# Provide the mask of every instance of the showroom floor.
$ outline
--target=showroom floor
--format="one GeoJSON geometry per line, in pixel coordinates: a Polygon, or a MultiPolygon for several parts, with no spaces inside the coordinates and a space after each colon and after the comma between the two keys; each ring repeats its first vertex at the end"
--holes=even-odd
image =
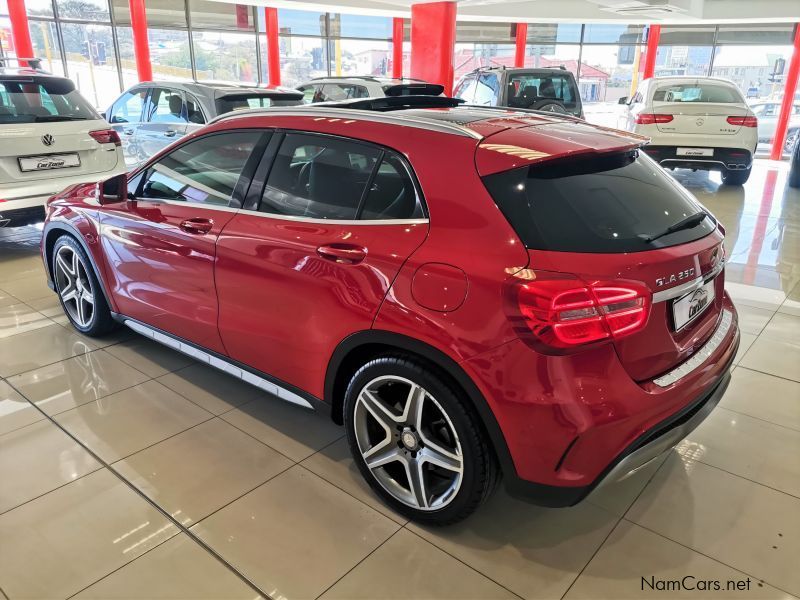
{"type": "MultiPolygon", "coordinates": [[[[342,430],[318,416],[280,401],[142,338],[123,332],[102,340],[87,339],[70,330],[55,297],[44,284],[36,227],[0,231],[0,598],[252,598],[260,594],[274,598],[639,598],[666,594],[649,589],[688,575],[700,580],[751,581],[749,591],[717,592],[716,597],[800,597],[800,192],[785,187],[787,165],[760,161],[745,189],[720,187],[718,175],[684,172],[675,175],[727,225],[728,288],[740,311],[742,342],[731,386],[712,416],[664,460],[624,482],[601,489],[577,507],[559,510],[540,509],[499,493],[471,519],[451,528],[430,530],[411,525],[382,505],[363,485],[348,456],[342,430]]],[[[669,597],[708,597],[710,592],[666,592],[669,597]]]]}

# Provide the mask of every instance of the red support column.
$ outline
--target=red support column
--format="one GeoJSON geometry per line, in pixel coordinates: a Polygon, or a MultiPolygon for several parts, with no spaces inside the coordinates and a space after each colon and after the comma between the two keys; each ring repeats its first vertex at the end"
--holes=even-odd
{"type": "Polygon", "coordinates": [[[151,62],[150,57],[145,0],[129,0],[129,4],[131,16],[131,23],[134,47],[134,53],[139,81],[152,81],[153,79],[151,62]]]}
{"type": "Polygon", "coordinates": [[[34,53],[29,30],[27,14],[24,0],[8,0],[8,9],[11,25],[12,38],[17,58],[30,58],[34,57],[34,53]]]}
{"type": "Polygon", "coordinates": [[[269,7],[265,7],[265,28],[267,48],[268,80],[269,85],[277,86],[281,84],[280,59],[279,34],[278,15],[277,8],[269,7]]]}
{"type": "Polygon", "coordinates": [[[800,24],[797,24],[795,32],[794,47],[786,78],[782,103],[776,126],[770,158],[773,160],[780,160],[782,157],[784,145],[787,133],[789,120],[793,107],[794,96],[797,88],[798,78],[800,75],[800,24]]]}
{"type": "Polygon", "coordinates": [[[527,41],[527,23],[516,23],[516,40],[515,59],[514,66],[518,68],[524,67],[525,53],[527,41]]]}
{"type": "Polygon", "coordinates": [[[660,25],[650,25],[648,36],[643,79],[647,79],[654,76],[660,33],[660,25]]]}
{"type": "Polygon", "coordinates": [[[392,65],[392,77],[398,79],[402,78],[403,74],[403,49],[404,27],[404,18],[393,18],[393,31],[392,42],[393,46],[392,65]]]}
{"type": "Polygon", "coordinates": [[[412,5],[411,32],[411,76],[432,83],[444,85],[444,93],[449,96],[452,92],[454,71],[454,51],[456,28],[456,3],[444,1],[412,5]]]}

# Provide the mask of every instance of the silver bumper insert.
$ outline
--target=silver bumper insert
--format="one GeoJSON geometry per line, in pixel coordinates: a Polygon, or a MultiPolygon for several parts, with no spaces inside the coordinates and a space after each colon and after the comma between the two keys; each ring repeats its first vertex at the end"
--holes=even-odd
{"type": "Polygon", "coordinates": [[[733,314],[728,310],[723,309],[722,319],[716,330],[710,339],[686,361],[671,371],[653,380],[656,385],[660,387],[667,387],[673,384],[689,374],[701,366],[720,346],[730,330],[733,322],[733,314]]]}

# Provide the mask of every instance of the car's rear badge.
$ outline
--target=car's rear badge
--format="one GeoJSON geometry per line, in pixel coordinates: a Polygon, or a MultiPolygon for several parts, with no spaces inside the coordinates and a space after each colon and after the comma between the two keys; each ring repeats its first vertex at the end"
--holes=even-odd
{"type": "Polygon", "coordinates": [[[688,279],[693,278],[695,274],[695,268],[693,267],[664,277],[656,278],[655,282],[657,287],[660,287],[688,279]]]}
{"type": "Polygon", "coordinates": [[[45,135],[41,137],[41,139],[42,143],[46,146],[52,146],[54,143],[54,137],[50,134],[45,134],[45,135]]]}

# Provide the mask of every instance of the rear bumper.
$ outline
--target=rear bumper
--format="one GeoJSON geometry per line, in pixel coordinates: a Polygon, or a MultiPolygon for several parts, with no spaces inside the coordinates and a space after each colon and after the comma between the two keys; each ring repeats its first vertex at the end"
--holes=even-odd
{"type": "MultiPolygon", "coordinates": [[[[721,170],[725,169],[736,170],[743,170],[752,167],[753,155],[750,150],[743,148],[713,148],[713,156],[686,156],[677,154],[677,146],[655,145],[644,146],[644,151],[653,159],[664,167],[677,168],[688,168],[706,170],[721,170]]],[[[683,148],[694,146],[679,146],[683,148]]]]}

